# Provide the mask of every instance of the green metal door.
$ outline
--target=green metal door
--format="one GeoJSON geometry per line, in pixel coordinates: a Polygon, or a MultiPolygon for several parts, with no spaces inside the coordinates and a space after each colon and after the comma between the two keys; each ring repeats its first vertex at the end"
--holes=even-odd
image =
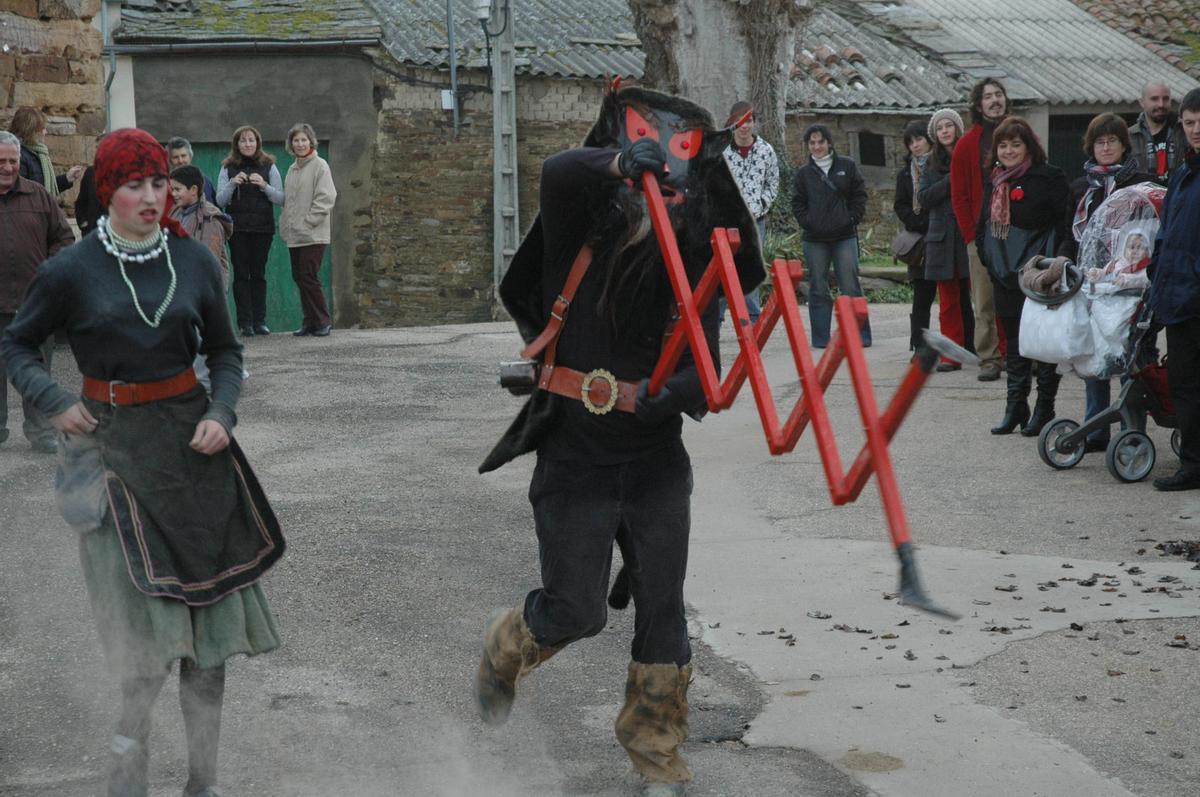
{"type": "MultiPolygon", "coordinates": [[[[290,261],[287,248],[277,234],[271,248],[266,270],[267,292],[267,324],[275,333],[299,328],[303,320],[298,291],[292,279],[290,261]]],[[[229,153],[229,141],[219,143],[193,143],[194,152],[193,163],[217,186],[221,163],[229,153]]],[[[321,265],[320,276],[329,310],[332,314],[333,302],[331,283],[331,251],[327,248],[321,265]]],[[[282,178],[286,179],[287,171],[294,158],[280,146],[266,144],[265,150],[276,157],[276,165],[282,178]]],[[[318,149],[319,154],[328,161],[328,147],[323,141],[318,149]]],[[[231,317],[235,318],[231,290],[229,298],[231,317]]],[[[281,209],[275,205],[274,210],[277,224],[281,209]]]]}

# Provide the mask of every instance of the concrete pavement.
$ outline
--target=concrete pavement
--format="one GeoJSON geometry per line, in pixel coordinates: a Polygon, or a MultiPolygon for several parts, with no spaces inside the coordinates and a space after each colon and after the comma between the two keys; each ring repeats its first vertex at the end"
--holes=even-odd
{"type": "MultiPolygon", "coordinates": [[[[933,377],[892,446],[926,587],[934,598],[966,615],[952,624],[895,605],[896,571],[873,480],[855,505],[832,508],[810,432],[790,456],[770,458],[747,393],[731,411],[685,427],[697,478],[688,588],[698,675],[692,690],[692,760],[696,795],[1188,794],[1200,780],[1198,570],[1155,552],[1151,540],[1200,539],[1200,496],[1115,483],[1094,453],[1072,471],[1053,472],[1040,462],[1029,439],[988,435],[1002,408],[1003,383],[979,383],[966,371],[933,377]]],[[[264,337],[247,343],[248,382],[238,435],[285,524],[291,549],[266,582],[286,641],[283,650],[257,660],[232,662],[222,753],[226,794],[628,794],[635,783],[610,730],[620,699],[632,613],[612,613],[607,631],[562,653],[524,684],[511,724],[499,733],[479,726],[466,693],[483,617],[493,605],[511,605],[536,584],[536,552],[526,498],[530,458],[481,478],[473,469],[521,404],[495,387],[494,362],[512,357],[518,340],[507,323],[382,331],[338,331],[328,340],[264,337]]],[[[70,533],[54,512],[49,486],[53,464],[13,438],[0,449],[0,716],[0,794],[93,795],[100,781],[117,692],[100,662],[70,533]]],[[[875,344],[868,356],[880,399],[887,400],[906,364],[907,306],[872,306],[875,344]]],[[[178,794],[185,759],[175,695],[167,691],[156,708],[155,794],[178,794]]],[[[846,463],[862,438],[844,369],[830,391],[831,411],[846,463]]],[[[766,360],[781,399],[797,395],[786,351],[777,341],[766,360]]],[[[1083,383],[1064,380],[1059,414],[1080,415],[1083,383]]],[[[1162,474],[1175,465],[1163,430],[1152,429],[1162,474]]],[[[55,371],[69,381],[70,357],[60,356],[55,371]]]]}

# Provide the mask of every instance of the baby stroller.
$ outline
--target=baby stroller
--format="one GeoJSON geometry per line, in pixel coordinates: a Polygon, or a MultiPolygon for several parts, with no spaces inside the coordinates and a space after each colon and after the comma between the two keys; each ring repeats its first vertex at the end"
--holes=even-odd
{"type": "MultiPolygon", "coordinates": [[[[1071,469],[1083,459],[1087,435],[1120,421],[1122,430],[1112,436],[1105,452],[1105,465],[1114,478],[1123,482],[1141,481],[1152,471],[1156,460],[1155,446],[1145,430],[1148,414],[1161,427],[1175,429],[1174,411],[1169,398],[1165,360],[1158,360],[1153,320],[1145,302],[1150,286],[1145,272],[1157,230],[1165,188],[1147,182],[1114,192],[1094,213],[1081,238],[1078,265],[1065,263],[1061,277],[1054,279],[1045,271],[1054,267],[1054,260],[1038,258],[1028,263],[1020,281],[1031,313],[1031,353],[1027,354],[1024,312],[1021,340],[1022,355],[1058,363],[1060,372],[1070,371],[1082,378],[1124,377],[1116,402],[1081,423],[1060,417],[1045,426],[1038,439],[1040,458],[1053,469],[1071,469]],[[1044,327],[1037,331],[1036,319],[1042,319],[1044,327]]],[[[1172,448],[1179,453],[1179,433],[1176,428],[1171,437],[1172,448]]]]}

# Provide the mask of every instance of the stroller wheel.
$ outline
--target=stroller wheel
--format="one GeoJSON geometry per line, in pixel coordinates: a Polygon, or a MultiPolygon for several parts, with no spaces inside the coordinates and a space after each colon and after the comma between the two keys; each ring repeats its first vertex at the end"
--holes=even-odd
{"type": "Polygon", "coordinates": [[[1069,419],[1057,419],[1048,424],[1040,431],[1038,442],[1038,449],[1040,457],[1046,464],[1055,469],[1068,469],[1074,467],[1082,458],[1084,454],[1084,440],[1079,440],[1071,450],[1059,450],[1059,441],[1079,428],[1079,423],[1069,419]]]}
{"type": "Polygon", "coordinates": [[[1178,456],[1180,452],[1181,442],[1181,430],[1177,428],[1172,431],[1170,439],[1171,448],[1174,454],[1178,456]]]}
{"type": "Polygon", "coordinates": [[[1154,443],[1145,433],[1131,429],[1121,432],[1111,439],[1106,451],[1106,466],[1113,477],[1122,482],[1136,482],[1145,478],[1155,466],[1156,454],[1154,443]]]}

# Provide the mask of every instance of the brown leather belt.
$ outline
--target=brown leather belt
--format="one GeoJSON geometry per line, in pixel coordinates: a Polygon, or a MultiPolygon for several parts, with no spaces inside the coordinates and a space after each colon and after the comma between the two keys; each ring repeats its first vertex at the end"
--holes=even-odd
{"type": "Polygon", "coordinates": [[[106,381],[86,376],[83,377],[82,395],[93,400],[115,406],[129,406],[143,404],[170,398],[184,394],[197,385],[197,379],[194,371],[191,367],[173,377],[153,382],[131,383],[119,381],[106,381]]]}
{"type": "Polygon", "coordinates": [[[612,373],[604,369],[595,369],[587,373],[556,365],[551,368],[543,367],[539,387],[550,392],[583,402],[588,411],[597,415],[604,415],[614,409],[631,413],[635,410],[638,383],[617,380],[612,373]]]}

